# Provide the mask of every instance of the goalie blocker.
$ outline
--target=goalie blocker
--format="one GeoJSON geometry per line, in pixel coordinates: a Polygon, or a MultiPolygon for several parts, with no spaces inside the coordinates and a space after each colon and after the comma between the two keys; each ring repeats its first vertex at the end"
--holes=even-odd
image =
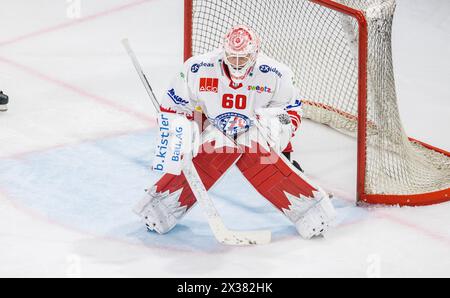
{"type": "MultiPolygon", "coordinates": [[[[235,143],[223,135],[218,129],[211,125],[202,134],[202,141],[198,155],[192,160],[206,189],[210,190],[234,163],[250,184],[264,197],[269,201],[293,223],[302,237],[307,239],[324,234],[329,228],[332,221],[336,215],[334,208],[325,192],[311,182],[285,158],[272,150],[259,132],[257,127],[253,127],[245,134],[239,136],[235,143]]],[[[146,196],[134,209],[135,213],[139,215],[146,224],[149,230],[162,234],[168,233],[177,223],[196,203],[196,199],[184,175],[165,174],[151,189],[146,191],[146,196]]]]}

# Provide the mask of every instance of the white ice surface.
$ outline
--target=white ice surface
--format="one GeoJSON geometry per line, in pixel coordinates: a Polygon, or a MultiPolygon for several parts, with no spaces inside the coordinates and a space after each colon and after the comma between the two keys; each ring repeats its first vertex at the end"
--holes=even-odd
{"type": "MultiPolygon", "coordinates": [[[[11,98],[10,111],[0,114],[0,276],[24,276],[227,277],[396,276],[450,276],[450,203],[418,208],[355,208],[356,141],[316,124],[305,122],[295,142],[296,156],[311,177],[339,198],[334,203],[339,213],[337,226],[327,238],[310,241],[301,240],[287,220],[267,203],[243,181],[238,171],[233,170],[212,193],[227,224],[236,229],[273,229],[275,238],[271,245],[245,248],[224,247],[215,242],[200,211],[196,209],[188,215],[172,233],[162,236],[147,233],[131,211],[133,205],[157,177],[149,171],[154,121],[152,107],[120,43],[123,37],[129,38],[147,72],[156,92],[160,94],[182,61],[183,35],[183,1],[179,0],[81,0],[83,18],[71,21],[66,14],[67,2],[60,0],[2,0],[0,12],[0,86],[11,98]]],[[[403,123],[409,135],[449,151],[450,107],[450,3],[446,0],[399,0],[394,27],[394,55],[399,101],[403,123]]]]}

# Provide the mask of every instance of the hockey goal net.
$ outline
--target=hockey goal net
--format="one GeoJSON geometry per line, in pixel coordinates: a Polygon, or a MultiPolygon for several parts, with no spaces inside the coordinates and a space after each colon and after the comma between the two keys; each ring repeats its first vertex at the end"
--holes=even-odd
{"type": "Polygon", "coordinates": [[[416,205],[433,204],[450,200],[450,153],[407,137],[403,129],[398,109],[392,61],[391,32],[395,6],[395,0],[190,0],[185,0],[185,58],[206,52],[220,46],[223,35],[233,25],[246,24],[254,28],[262,38],[264,53],[290,66],[294,72],[297,85],[304,99],[304,117],[327,125],[343,133],[357,137],[358,143],[357,195],[360,202],[383,204],[416,205]]]}

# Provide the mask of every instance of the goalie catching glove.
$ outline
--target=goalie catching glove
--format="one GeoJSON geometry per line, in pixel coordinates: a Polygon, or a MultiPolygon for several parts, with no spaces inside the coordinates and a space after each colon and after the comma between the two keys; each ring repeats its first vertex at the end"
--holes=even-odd
{"type": "Polygon", "coordinates": [[[262,108],[255,111],[258,120],[260,124],[266,132],[272,147],[275,151],[279,153],[283,151],[288,145],[292,137],[294,130],[292,123],[291,118],[287,112],[282,108],[262,108]]]}

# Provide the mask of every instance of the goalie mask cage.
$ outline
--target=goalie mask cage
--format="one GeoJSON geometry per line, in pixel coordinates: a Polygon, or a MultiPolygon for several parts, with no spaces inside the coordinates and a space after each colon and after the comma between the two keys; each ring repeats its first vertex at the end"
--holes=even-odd
{"type": "Polygon", "coordinates": [[[395,0],[185,0],[185,59],[220,47],[223,36],[230,27],[239,24],[249,25],[258,32],[262,40],[262,50],[268,55],[290,66],[294,72],[296,84],[302,94],[304,117],[329,126],[343,133],[356,137],[358,142],[357,171],[357,191],[358,201],[372,204],[409,205],[428,205],[450,200],[450,153],[407,137],[402,126],[398,109],[393,71],[391,41],[392,24],[395,8],[395,0]]]}

